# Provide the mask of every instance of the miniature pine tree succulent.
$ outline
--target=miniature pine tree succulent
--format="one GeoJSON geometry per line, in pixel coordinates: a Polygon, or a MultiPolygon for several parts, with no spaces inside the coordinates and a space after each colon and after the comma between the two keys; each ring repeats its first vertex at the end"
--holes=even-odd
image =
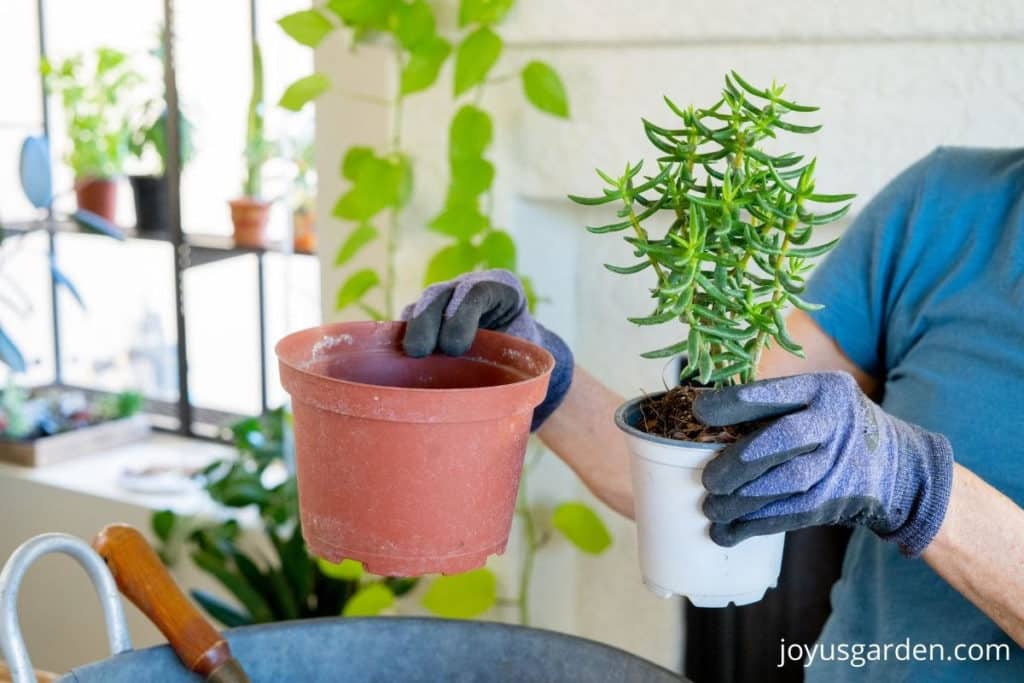
{"type": "Polygon", "coordinates": [[[758,89],[734,72],[726,78],[721,98],[708,108],[681,108],[664,98],[678,121],[665,128],[643,120],[646,136],[659,152],[657,173],[642,176],[643,162],[627,166],[620,178],[596,171],[607,184],[600,197],[569,197],[582,205],[619,204],[618,221],[587,229],[594,234],[624,232],[639,261],[628,266],[605,265],[607,269],[626,276],[652,269],[658,280],[651,292],[656,304],[649,316],[629,319],[638,326],[681,321],[690,327],[686,338],[667,347],[645,353],[644,358],[663,358],[687,352],[688,360],[681,377],[716,386],[752,381],[762,351],[772,342],[799,356],[803,351],[787,334],[782,312],[789,305],[810,311],[817,307],[801,298],[810,261],[826,253],[836,242],[809,245],[816,227],[841,219],[848,211],[853,194],[822,194],[815,191],[815,162],[793,153],[770,154],[765,147],[788,134],[813,134],[820,125],[800,125],[785,119],[788,115],[812,112],[818,109],[783,99],[784,85],[758,89]],[[841,204],[837,209],[816,214],[813,204],[841,204]]]}

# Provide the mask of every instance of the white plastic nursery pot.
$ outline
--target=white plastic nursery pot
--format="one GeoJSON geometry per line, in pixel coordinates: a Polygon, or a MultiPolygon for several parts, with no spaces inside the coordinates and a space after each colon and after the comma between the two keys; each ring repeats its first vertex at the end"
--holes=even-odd
{"type": "Polygon", "coordinates": [[[639,397],[624,404],[616,411],[616,424],[625,433],[630,452],[640,564],[644,582],[658,597],[685,596],[697,607],[721,607],[750,604],[762,599],[768,588],[776,587],[780,572],[785,534],[753,537],[728,549],[715,544],[708,534],[710,524],[700,508],[706,492],[701,482],[702,469],[724,445],[679,441],[646,433],[637,428],[641,416],[640,405],[648,397],[639,397]]]}

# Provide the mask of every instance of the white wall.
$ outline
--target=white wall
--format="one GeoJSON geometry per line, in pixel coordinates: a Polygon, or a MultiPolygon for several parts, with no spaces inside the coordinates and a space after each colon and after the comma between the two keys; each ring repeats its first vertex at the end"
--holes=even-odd
{"type": "MultiPolygon", "coordinates": [[[[658,386],[661,366],[635,356],[678,330],[631,328],[623,317],[644,311],[644,282],[635,278],[628,282],[601,269],[599,263],[625,254],[614,237],[591,237],[581,230],[590,214],[568,203],[564,194],[594,192],[599,186],[592,167],[617,168],[648,153],[638,119],[666,120],[663,93],[681,103],[710,104],[726,71],[734,67],[756,84],[776,79],[789,84],[788,96],[821,106],[822,133],[795,149],[819,155],[819,189],[859,192],[861,205],[899,170],[938,144],[1009,146],[1024,144],[1024,3],[1007,0],[967,3],[920,0],[902,3],[867,0],[855,3],[787,0],[758,4],[721,0],[712,5],[685,0],[649,0],[645,3],[521,0],[501,33],[511,42],[494,74],[506,74],[527,59],[541,58],[556,64],[570,92],[572,120],[566,123],[527,110],[514,82],[488,89],[483,106],[496,114],[497,207],[499,219],[519,238],[521,266],[554,301],[541,311],[542,318],[572,342],[579,361],[625,395],[658,386]]],[[[616,535],[616,547],[606,558],[579,558],[563,548],[544,561],[536,605],[538,622],[612,642],[667,664],[677,663],[678,605],[659,602],[639,587],[631,527],[607,511],[616,535]]],[[[415,296],[425,263],[424,250],[436,243],[421,227],[444,197],[446,124],[451,112],[449,80],[438,91],[412,97],[403,134],[418,163],[416,198],[403,227],[407,236],[401,256],[401,301],[415,296]]],[[[335,168],[344,146],[354,141],[381,143],[389,123],[376,106],[331,96],[322,102],[317,113],[321,215],[327,215],[342,188],[335,168]]],[[[317,52],[317,66],[348,90],[387,96],[392,91],[393,66],[385,49],[373,48],[353,57],[341,40],[331,39],[317,52]]],[[[344,231],[339,222],[322,227],[325,319],[339,317],[330,307],[341,277],[330,264],[344,231]]],[[[581,495],[581,486],[551,457],[541,499],[581,495]]],[[[375,262],[381,252],[367,252],[365,259],[375,262]]]]}

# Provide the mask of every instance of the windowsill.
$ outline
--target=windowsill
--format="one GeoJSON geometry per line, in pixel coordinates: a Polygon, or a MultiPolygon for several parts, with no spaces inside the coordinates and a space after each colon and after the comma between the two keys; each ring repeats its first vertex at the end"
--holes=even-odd
{"type": "Polygon", "coordinates": [[[199,485],[191,485],[178,492],[145,493],[126,489],[120,481],[125,470],[164,466],[199,468],[216,459],[232,455],[235,451],[229,446],[165,434],[153,434],[143,440],[97,453],[42,467],[32,468],[0,462],[0,478],[25,481],[153,510],[169,509],[179,514],[224,517],[225,510],[212,501],[199,485]]]}

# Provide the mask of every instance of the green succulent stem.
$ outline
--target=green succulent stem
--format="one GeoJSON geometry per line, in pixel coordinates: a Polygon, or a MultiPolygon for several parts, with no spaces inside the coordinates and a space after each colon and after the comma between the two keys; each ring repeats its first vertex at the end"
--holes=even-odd
{"type": "Polygon", "coordinates": [[[793,153],[770,154],[762,143],[781,144],[785,134],[812,134],[821,126],[797,124],[788,119],[817,109],[780,98],[785,86],[755,87],[734,72],[726,76],[721,98],[709,108],[681,108],[665,98],[677,120],[664,126],[643,120],[646,136],[659,153],[657,174],[642,176],[642,162],[628,167],[618,179],[597,171],[607,185],[600,196],[571,198],[585,205],[602,205],[619,199],[623,207],[618,213],[621,222],[589,228],[594,233],[629,231],[626,239],[640,263],[607,268],[624,276],[652,268],[657,276],[654,311],[645,317],[630,318],[635,324],[650,325],[678,321],[687,325],[686,339],[643,355],[648,358],[664,358],[687,352],[687,363],[680,377],[716,386],[753,380],[764,349],[774,342],[791,353],[802,354],[802,350],[788,335],[782,315],[790,305],[809,310],[813,305],[801,299],[812,260],[825,254],[833,245],[810,242],[817,227],[843,218],[854,195],[827,195],[814,193],[815,162],[793,153]],[[812,213],[807,204],[843,203],[837,211],[812,213]],[[668,228],[662,211],[672,212],[668,228]]]}

